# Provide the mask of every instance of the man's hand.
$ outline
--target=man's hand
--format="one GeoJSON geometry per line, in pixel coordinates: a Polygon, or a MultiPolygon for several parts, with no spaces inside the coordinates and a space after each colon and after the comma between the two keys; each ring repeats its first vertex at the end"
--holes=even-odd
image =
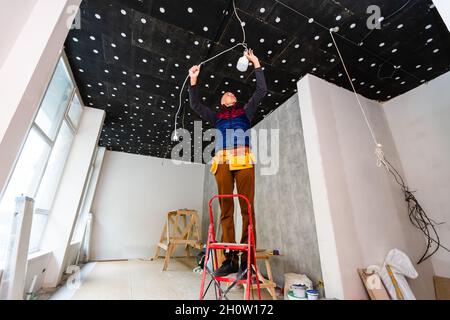
{"type": "Polygon", "coordinates": [[[193,65],[189,70],[190,81],[191,85],[195,85],[197,83],[197,79],[200,71],[200,66],[196,65],[193,65]]]}
{"type": "Polygon", "coordinates": [[[255,68],[259,68],[260,67],[260,63],[259,60],[254,54],[252,49],[249,49],[249,50],[245,52],[245,55],[248,60],[252,63],[255,68]]]}

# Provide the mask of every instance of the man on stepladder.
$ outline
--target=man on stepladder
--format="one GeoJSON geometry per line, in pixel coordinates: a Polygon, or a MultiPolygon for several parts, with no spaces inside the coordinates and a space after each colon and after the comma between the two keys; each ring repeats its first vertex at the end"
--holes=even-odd
{"type": "MultiPolygon", "coordinates": [[[[191,108],[204,120],[210,122],[216,129],[215,157],[212,162],[211,171],[215,176],[219,194],[233,194],[234,185],[236,181],[237,193],[244,195],[249,199],[252,209],[253,227],[256,242],[255,216],[254,209],[255,176],[254,171],[254,158],[250,150],[250,135],[251,121],[261,101],[265,97],[267,90],[264,74],[258,59],[251,50],[245,51],[245,56],[255,67],[256,89],[249,101],[243,106],[238,103],[235,95],[230,92],[224,93],[221,99],[221,109],[216,113],[201,103],[197,90],[197,81],[201,67],[195,65],[189,70],[190,82],[189,91],[191,108]]],[[[222,242],[235,243],[234,212],[234,198],[220,198],[220,204],[221,214],[220,219],[222,230],[222,242]]],[[[215,276],[225,276],[238,271],[240,276],[245,277],[243,273],[247,267],[246,255],[242,255],[240,263],[236,252],[225,252],[225,261],[215,272],[215,276]]],[[[247,205],[244,199],[239,198],[242,218],[242,232],[241,243],[246,243],[248,239],[248,225],[249,221],[247,205]]]]}

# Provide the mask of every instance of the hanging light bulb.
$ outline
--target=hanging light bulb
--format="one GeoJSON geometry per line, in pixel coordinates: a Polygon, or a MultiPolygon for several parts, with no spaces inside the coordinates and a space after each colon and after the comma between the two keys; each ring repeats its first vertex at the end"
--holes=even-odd
{"type": "Polygon", "coordinates": [[[176,130],[175,129],[173,136],[172,137],[172,141],[179,141],[179,138],[176,130]]]}
{"type": "Polygon", "coordinates": [[[238,63],[237,61],[237,66],[236,66],[239,71],[243,72],[247,71],[247,70],[249,63],[249,62],[245,55],[245,51],[243,55],[243,56],[239,58],[238,63]]]}

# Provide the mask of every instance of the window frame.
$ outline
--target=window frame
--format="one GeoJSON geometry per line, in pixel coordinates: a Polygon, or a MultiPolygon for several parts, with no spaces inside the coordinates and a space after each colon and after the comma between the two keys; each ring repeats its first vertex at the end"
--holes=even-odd
{"type": "MultiPolygon", "coordinates": [[[[39,107],[34,117],[33,121],[27,134],[27,138],[32,129],[35,128],[39,134],[46,142],[50,147],[50,151],[47,157],[45,164],[41,173],[38,179],[37,187],[32,196],[30,195],[34,200],[36,197],[42,182],[45,173],[48,166],[51,155],[56,141],[59,134],[64,121],[66,121],[70,129],[75,136],[77,132],[68,115],[68,111],[76,93],[76,83],[74,79],[73,75],[69,67],[70,66],[66,56],[64,52],[63,52],[58,59],[49,82],[45,91],[39,103],[39,107]],[[51,139],[39,126],[36,122],[36,118],[39,112],[42,103],[48,91],[51,82],[57,70],[60,59],[62,59],[64,66],[66,69],[70,80],[73,84],[73,88],[69,98],[65,105],[65,109],[64,114],[59,123],[56,132],[54,140],[51,139]]],[[[63,165],[64,168],[67,161],[67,158],[63,165]]],[[[79,95],[78,95],[81,103],[83,103],[79,95]]],[[[19,158],[22,151],[19,154],[19,158]]]]}
{"type": "MultiPolygon", "coordinates": [[[[6,181],[5,186],[0,192],[0,202],[6,193],[20,158],[24,150],[27,140],[32,130],[36,132],[42,140],[50,149],[43,165],[39,173],[36,177],[36,186],[28,196],[35,199],[38,193],[50,161],[51,156],[53,152],[56,141],[60,133],[64,122],[66,123],[73,136],[69,150],[69,154],[64,160],[62,173],[59,179],[61,179],[63,173],[69,157],[72,146],[80,125],[75,126],[68,114],[73,101],[76,96],[81,105],[82,111],[80,117],[80,122],[84,111],[84,103],[78,88],[66,54],[63,50],[57,58],[50,77],[45,89],[42,94],[37,103],[38,107],[28,128],[25,135],[6,181]],[[60,62],[62,62],[72,87],[70,94],[64,106],[65,110],[63,115],[59,121],[53,141],[36,122],[37,117],[41,109],[43,101],[49,92],[51,82],[54,77],[60,62]]],[[[41,235],[39,242],[34,248],[30,245],[28,255],[41,251],[42,236],[45,232],[47,221],[41,235]]],[[[50,216],[55,199],[53,199],[50,210],[39,209],[35,207],[32,215],[37,214],[41,215],[50,216]]]]}
{"type": "Polygon", "coordinates": [[[73,244],[78,241],[82,241],[84,230],[82,231],[78,228],[83,228],[83,226],[79,224],[82,223],[82,219],[84,214],[88,215],[90,210],[87,210],[86,206],[86,202],[89,191],[92,186],[92,180],[96,165],[99,153],[99,146],[96,146],[92,160],[90,166],[87,177],[84,184],[83,191],[78,210],[76,216],[70,243],[73,244]],[[77,239],[77,236],[81,236],[81,239],[77,239]]]}
{"type": "MultiPolygon", "coordinates": [[[[82,99],[77,86],[66,55],[63,51],[58,59],[47,87],[39,103],[39,108],[34,117],[32,124],[28,133],[35,127],[39,133],[50,146],[50,151],[48,155],[43,169],[39,177],[37,187],[32,196],[34,200],[37,195],[48,166],[50,158],[52,154],[54,146],[59,135],[64,122],[66,123],[75,138],[78,131],[79,125],[76,128],[68,114],[72,103],[75,96],[77,96],[84,111],[82,99]],[[64,107],[65,109],[64,114],[59,123],[56,132],[54,140],[51,139],[39,126],[35,121],[43,101],[48,91],[51,82],[57,70],[60,59],[61,59],[67,72],[69,80],[72,82],[73,86],[70,96],[64,107]]],[[[42,210],[34,207],[33,214],[47,215],[47,219],[50,216],[55,199],[53,198],[50,210],[42,210]]],[[[37,248],[29,250],[28,255],[35,253],[40,251],[40,243],[37,248]]],[[[63,173],[68,159],[68,156],[62,165],[63,167],[63,173]]],[[[73,139],[68,153],[70,154],[70,150],[73,144],[73,139]]],[[[43,232],[45,234],[45,226],[43,232]]],[[[42,242],[42,235],[40,240],[42,242]]]]}
{"type": "MultiPolygon", "coordinates": [[[[84,111],[83,100],[82,102],[81,96],[78,89],[75,85],[68,105],[65,112],[63,119],[65,119],[73,132],[75,135],[78,131],[79,125],[79,123],[77,127],[72,121],[69,115],[69,112],[71,108],[71,106],[75,97],[76,96],[80,103],[81,104],[82,112],[81,117],[84,111]]],[[[71,80],[74,81],[76,80],[71,80]]]]}

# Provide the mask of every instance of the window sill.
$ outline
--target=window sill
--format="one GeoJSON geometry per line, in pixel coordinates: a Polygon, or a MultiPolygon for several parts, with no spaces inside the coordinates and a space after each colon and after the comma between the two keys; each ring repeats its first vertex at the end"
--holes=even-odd
{"type": "MultiPolygon", "coordinates": [[[[35,260],[48,256],[53,252],[49,251],[38,251],[33,253],[32,253],[28,255],[27,260],[28,263],[35,260]]],[[[4,269],[3,271],[3,267],[4,266],[0,267],[0,280],[2,276],[4,269]]]]}
{"type": "Polygon", "coordinates": [[[80,240],[76,240],[72,242],[71,241],[70,246],[80,245],[82,241],[80,240]]]}
{"type": "Polygon", "coordinates": [[[27,259],[28,261],[29,262],[49,255],[53,252],[49,251],[45,251],[41,250],[42,251],[37,251],[29,254],[27,259]]]}

